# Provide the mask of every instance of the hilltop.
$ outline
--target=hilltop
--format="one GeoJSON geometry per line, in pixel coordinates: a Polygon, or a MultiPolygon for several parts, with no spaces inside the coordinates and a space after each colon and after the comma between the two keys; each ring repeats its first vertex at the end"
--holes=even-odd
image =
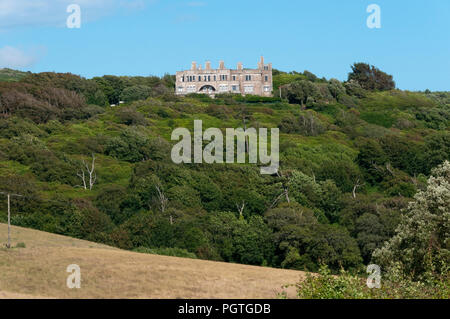
{"type": "MultiPolygon", "coordinates": [[[[26,248],[14,248],[10,250],[0,247],[0,298],[228,298],[275,298],[282,285],[294,283],[305,276],[303,272],[198,260],[130,252],[86,241],[19,227],[12,227],[12,242],[15,247],[18,242],[25,243],[26,248]],[[80,289],[67,289],[66,280],[69,274],[65,271],[69,264],[78,264],[81,269],[82,282],[80,289]]],[[[7,226],[0,223],[0,242],[5,242],[7,226]]]]}
{"type": "Polygon", "coordinates": [[[18,81],[27,75],[27,72],[24,72],[16,70],[5,68],[1,69],[0,70],[0,81],[7,81],[11,82],[18,81]]]}

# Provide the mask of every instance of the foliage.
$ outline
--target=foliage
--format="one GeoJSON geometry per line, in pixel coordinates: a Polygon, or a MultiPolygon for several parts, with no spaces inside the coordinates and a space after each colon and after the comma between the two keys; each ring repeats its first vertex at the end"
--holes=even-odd
{"type": "Polygon", "coordinates": [[[442,273],[448,266],[450,255],[450,162],[446,161],[440,166],[432,170],[432,174],[428,181],[427,189],[419,192],[414,196],[415,201],[410,203],[404,213],[394,236],[386,242],[384,246],[373,253],[374,260],[387,268],[392,268],[398,264],[405,274],[413,274],[415,278],[424,279],[423,276],[433,273],[442,273]]]}
{"type": "Polygon", "coordinates": [[[150,87],[143,85],[135,85],[126,88],[123,90],[120,97],[122,101],[129,102],[140,100],[144,100],[152,95],[152,90],[150,87]]]}
{"type": "MultiPolygon", "coordinates": [[[[448,262],[441,257],[446,248],[443,220],[436,217],[437,204],[421,204],[402,213],[415,193],[441,200],[440,185],[433,194],[427,193],[426,182],[432,169],[449,159],[450,147],[448,126],[450,98],[447,92],[410,92],[395,90],[367,89],[355,79],[342,83],[335,79],[322,79],[307,71],[286,73],[274,71],[275,98],[222,94],[215,97],[193,94],[182,98],[174,94],[174,76],[125,77],[109,76],[86,79],[70,74],[47,73],[27,74],[17,82],[0,81],[0,189],[25,195],[24,199],[12,198],[13,224],[96,241],[130,250],[138,248],[156,253],[175,254],[213,260],[316,271],[324,262],[335,275],[343,266],[354,274],[372,261],[372,254],[400,235],[395,231],[403,218],[412,209],[418,217],[428,215],[433,231],[418,233],[432,236],[431,246],[424,245],[419,236],[408,235],[396,249],[395,257],[404,256],[399,252],[410,243],[415,245],[413,259],[401,260],[400,275],[413,269],[415,274],[392,282],[404,288],[411,282],[410,296],[416,293],[415,278],[425,267],[436,274],[431,281],[440,282],[448,262]],[[257,164],[174,164],[170,158],[172,144],[171,133],[176,126],[192,129],[194,119],[202,119],[204,127],[243,127],[243,117],[247,127],[280,129],[280,171],[274,176],[261,175],[257,164]],[[77,173],[81,160],[90,156],[96,154],[96,186],[90,193],[82,190],[77,173]],[[432,265],[421,254],[431,247],[432,265]],[[127,101],[115,107],[104,107],[122,100],[127,101]]],[[[6,200],[0,202],[0,221],[6,221],[6,200]]],[[[354,292],[345,290],[344,294],[351,297],[354,292]]],[[[384,75],[375,72],[373,80],[384,75]]]]}
{"type": "Polygon", "coordinates": [[[292,117],[284,117],[279,125],[281,132],[288,133],[295,133],[304,135],[309,136],[314,136],[319,135],[325,131],[324,124],[315,116],[311,112],[305,113],[307,114],[302,114],[296,118],[292,117]]]}
{"type": "Polygon", "coordinates": [[[266,213],[265,217],[269,226],[274,230],[273,239],[277,246],[277,250],[284,258],[281,265],[288,268],[300,269],[317,270],[317,265],[321,262],[325,263],[335,269],[341,265],[352,268],[357,267],[360,262],[360,258],[359,249],[354,239],[350,237],[346,230],[337,226],[328,225],[319,223],[311,210],[305,208],[299,205],[292,205],[292,207],[286,206],[270,210],[266,213]]]}
{"type": "Polygon", "coordinates": [[[362,278],[342,270],[338,276],[333,275],[326,266],[322,266],[318,275],[306,274],[307,278],[296,285],[297,293],[297,297],[301,299],[447,299],[450,292],[446,281],[449,278],[443,277],[439,280],[429,284],[418,282],[413,282],[404,278],[398,278],[391,276],[382,281],[381,288],[375,288],[371,289],[367,287],[365,278],[362,278]]]}
{"type": "Polygon", "coordinates": [[[308,99],[316,97],[319,93],[317,87],[312,83],[308,81],[304,80],[300,80],[292,83],[286,86],[282,91],[283,96],[288,99],[289,103],[294,104],[299,104],[303,107],[308,101],[308,99]]]}
{"type": "Polygon", "coordinates": [[[395,88],[395,83],[392,76],[385,73],[380,70],[374,66],[364,63],[355,63],[352,67],[352,71],[353,72],[349,73],[348,79],[349,81],[353,80],[360,84],[363,89],[370,90],[378,90],[382,91],[387,90],[391,90],[395,88]]]}
{"type": "Polygon", "coordinates": [[[19,70],[14,70],[7,68],[3,68],[1,69],[0,70],[0,81],[18,81],[23,78],[26,74],[25,72],[17,71],[19,70]]]}

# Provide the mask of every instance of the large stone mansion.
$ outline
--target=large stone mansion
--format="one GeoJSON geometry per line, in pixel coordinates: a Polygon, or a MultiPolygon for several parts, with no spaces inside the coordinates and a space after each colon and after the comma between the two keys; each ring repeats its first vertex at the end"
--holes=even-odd
{"type": "Polygon", "coordinates": [[[204,69],[194,61],[190,70],[176,72],[176,95],[184,95],[192,93],[200,93],[212,95],[220,93],[232,93],[245,95],[272,96],[273,87],[272,78],[272,63],[265,64],[262,56],[257,69],[244,69],[242,63],[238,63],[237,69],[226,69],[223,61],[220,61],[218,69],[211,69],[211,62],[206,62],[204,69]]]}

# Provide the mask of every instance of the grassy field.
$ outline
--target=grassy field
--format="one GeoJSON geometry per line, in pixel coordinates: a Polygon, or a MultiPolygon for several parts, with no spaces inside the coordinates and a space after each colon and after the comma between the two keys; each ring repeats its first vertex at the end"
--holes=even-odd
{"type": "Polygon", "coordinates": [[[0,81],[9,81],[14,82],[18,81],[22,78],[27,74],[26,72],[22,72],[17,70],[14,70],[6,68],[2,68],[1,70],[0,68],[0,81]]]}
{"type": "MultiPolygon", "coordinates": [[[[12,246],[16,247],[18,243],[24,243],[26,247],[7,250],[4,246],[7,238],[7,226],[0,223],[0,241],[3,246],[0,250],[0,298],[259,298],[276,298],[282,285],[294,283],[305,276],[304,272],[208,261],[153,255],[130,252],[90,242],[19,227],[12,227],[12,246]],[[81,269],[81,289],[69,289],[66,285],[68,274],[65,269],[71,264],[78,264],[81,269]]],[[[288,291],[292,297],[295,291],[288,291]]]]}

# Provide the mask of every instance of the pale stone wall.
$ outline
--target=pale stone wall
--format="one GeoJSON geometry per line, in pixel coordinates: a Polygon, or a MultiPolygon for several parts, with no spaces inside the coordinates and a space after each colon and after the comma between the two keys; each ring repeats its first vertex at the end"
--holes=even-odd
{"type": "Polygon", "coordinates": [[[220,93],[229,93],[247,95],[254,95],[271,97],[273,89],[272,72],[272,63],[265,64],[262,56],[257,69],[244,69],[241,63],[238,64],[236,69],[229,69],[225,68],[224,62],[221,61],[218,69],[211,69],[211,62],[206,62],[204,69],[194,61],[190,70],[184,71],[180,71],[176,73],[176,95],[184,95],[192,93],[205,93],[210,95],[214,95],[220,93]]]}

